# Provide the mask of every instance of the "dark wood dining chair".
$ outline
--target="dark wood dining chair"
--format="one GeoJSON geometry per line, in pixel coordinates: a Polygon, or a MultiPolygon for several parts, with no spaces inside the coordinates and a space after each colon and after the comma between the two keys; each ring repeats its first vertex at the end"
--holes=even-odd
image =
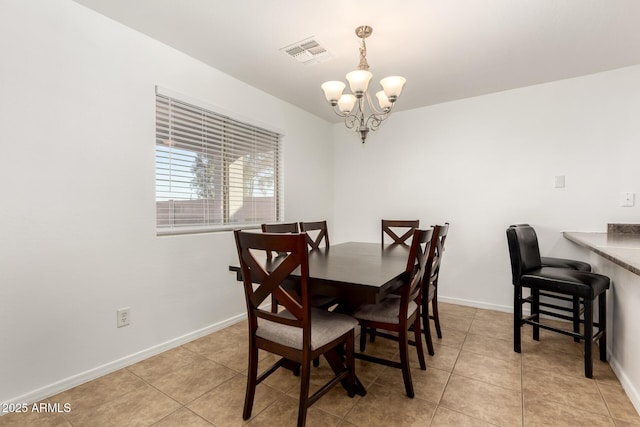
{"type": "Polygon", "coordinates": [[[433,234],[433,229],[424,230],[416,229],[413,234],[412,241],[406,266],[400,287],[394,293],[387,296],[377,304],[366,304],[359,307],[352,315],[359,321],[361,326],[360,347],[360,353],[356,353],[356,358],[401,369],[407,396],[411,398],[415,396],[412,382],[408,355],[409,341],[408,336],[410,328],[413,327],[414,336],[420,368],[425,371],[426,367],[422,343],[420,308],[422,297],[423,276],[426,270],[431,241],[433,234]],[[381,358],[364,353],[366,344],[366,334],[368,328],[375,328],[377,336],[392,339],[399,343],[400,362],[381,358]],[[397,333],[396,337],[381,330],[397,333]]]}
{"type": "Polygon", "coordinates": [[[307,242],[311,250],[319,249],[323,239],[325,243],[325,247],[330,247],[328,229],[326,220],[322,221],[310,222],[300,222],[300,228],[301,232],[307,232],[307,242]],[[315,232],[315,238],[308,232],[315,232]]]}
{"type": "Polygon", "coordinates": [[[407,244],[407,240],[412,236],[415,229],[419,227],[419,220],[395,220],[381,219],[381,241],[384,245],[385,234],[391,237],[394,243],[401,244],[407,244]],[[402,229],[403,235],[398,236],[399,229],[402,229]]]}
{"type": "Polygon", "coordinates": [[[289,361],[300,364],[300,394],[297,426],[304,426],[308,408],[338,383],[343,383],[351,397],[355,394],[354,331],[357,321],[350,316],[314,308],[309,304],[308,280],[309,272],[307,242],[305,234],[255,233],[236,230],[234,232],[243,279],[249,326],[249,355],[246,392],[243,413],[243,420],[250,419],[257,385],[289,361]],[[311,360],[325,354],[336,375],[311,396],[309,386],[311,360]],[[280,360],[258,375],[258,361],[259,349],[281,356],[280,360]],[[283,280],[298,268],[300,272],[300,295],[294,295],[281,286],[283,280]],[[260,307],[272,294],[285,309],[276,314],[260,307]],[[263,253],[267,250],[286,254],[266,262],[263,253]],[[335,367],[336,356],[340,359],[339,368],[335,367]]]}
{"type": "Polygon", "coordinates": [[[426,270],[423,279],[422,317],[423,323],[423,330],[425,337],[429,354],[434,356],[434,349],[431,336],[430,323],[430,319],[434,321],[436,331],[438,338],[442,338],[439,316],[437,295],[438,291],[438,282],[445,241],[449,230],[449,222],[442,225],[438,225],[432,226],[434,231],[430,247],[430,252],[426,270]],[[431,315],[429,308],[431,305],[431,315]]]}
{"type": "MultiPolygon", "coordinates": [[[[277,233],[299,233],[298,223],[293,222],[291,223],[283,223],[265,224],[261,224],[262,232],[277,233]]],[[[273,255],[271,251],[267,251],[267,259],[271,260],[273,255]]]]}
{"type": "MultiPolygon", "coordinates": [[[[261,228],[262,232],[277,233],[299,233],[298,222],[293,222],[291,223],[281,223],[265,224],[261,224],[261,228]]],[[[271,303],[272,305],[271,309],[273,313],[278,313],[278,304],[276,299],[273,294],[271,303]]],[[[267,261],[271,261],[273,257],[272,250],[266,251],[267,261]]],[[[295,289],[295,282],[291,282],[285,285],[291,290],[295,289]]],[[[282,253],[277,255],[283,255],[282,253]]]]}

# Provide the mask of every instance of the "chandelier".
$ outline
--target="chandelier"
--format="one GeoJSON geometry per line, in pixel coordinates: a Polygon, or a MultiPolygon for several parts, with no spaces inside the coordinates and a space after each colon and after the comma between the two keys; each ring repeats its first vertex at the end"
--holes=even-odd
{"type": "Polygon", "coordinates": [[[343,94],[345,83],[338,81],[328,81],[320,85],[327,100],[334,108],[334,112],[341,117],[344,117],[346,127],[360,133],[362,143],[364,143],[370,130],[375,131],[389,115],[404,86],[406,79],[399,76],[391,76],[383,78],[380,83],[383,89],[375,94],[380,108],[375,107],[367,88],[373,75],[368,71],[369,67],[366,57],[366,46],[365,39],[372,34],[372,26],[358,26],[355,31],[356,35],[361,38],[360,61],[357,70],[347,73],[346,77],[352,94],[343,94]]]}

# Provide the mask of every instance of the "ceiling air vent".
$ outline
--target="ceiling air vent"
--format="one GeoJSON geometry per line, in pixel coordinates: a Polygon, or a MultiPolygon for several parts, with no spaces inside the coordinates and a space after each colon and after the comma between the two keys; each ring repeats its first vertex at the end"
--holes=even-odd
{"type": "Polygon", "coordinates": [[[320,44],[314,37],[310,37],[301,41],[279,49],[297,61],[304,64],[313,64],[325,61],[331,58],[331,54],[323,47],[320,44]]]}

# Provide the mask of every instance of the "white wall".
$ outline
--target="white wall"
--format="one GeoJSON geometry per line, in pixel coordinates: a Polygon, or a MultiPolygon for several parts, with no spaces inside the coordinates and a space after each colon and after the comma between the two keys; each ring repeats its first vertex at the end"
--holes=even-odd
{"type": "Polygon", "coordinates": [[[244,117],[270,125],[284,132],[286,220],[333,219],[333,161],[332,130],[330,124],[70,1],[0,0],[0,86],[0,133],[3,137],[0,171],[3,194],[0,219],[0,402],[34,400],[51,394],[218,327],[245,313],[241,288],[227,267],[237,257],[231,232],[169,237],[155,236],[155,84],[236,112],[244,117]],[[116,329],[116,309],[131,306],[131,326],[116,329]]]}
{"type": "MultiPolygon", "coordinates": [[[[605,231],[607,222],[640,222],[640,206],[625,208],[619,206],[620,192],[631,191],[640,195],[640,119],[640,65],[623,69],[447,103],[395,114],[363,145],[340,124],[334,126],[335,148],[335,240],[379,240],[380,218],[419,218],[424,226],[449,220],[451,226],[443,263],[439,297],[443,300],[508,311],[512,309],[512,288],[505,230],[509,224],[526,222],[536,226],[543,255],[572,257],[588,261],[588,252],[577,249],[560,235],[561,231],[605,231]],[[554,189],[555,175],[566,175],[566,188],[554,189]]],[[[405,90],[410,91],[417,82],[408,82],[405,90]]]]}

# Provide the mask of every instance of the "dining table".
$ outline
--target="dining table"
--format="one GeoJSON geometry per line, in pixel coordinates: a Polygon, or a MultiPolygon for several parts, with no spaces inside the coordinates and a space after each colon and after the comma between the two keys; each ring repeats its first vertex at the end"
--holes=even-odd
{"type": "MultiPolygon", "coordinates": [[[[410,246],[403,244],[385,244],[366,242],[347,242],[309,251],[309,272],[308,283],[309,293],[335,297],[340,300],[346,310],[357,308],[360,304],[375,304],[399,286],[405,273],[410,246]]],[[[236,273],[238,282],[242,280],[242,273],[239,263],[229,265],[229,270],[236,273]]],[[[299,277],[301,271],[297,269],[291,275],[292,280],[299,277]]]]}
{"type": "MultiPolygon", "coordinates": [[[[405,274],[410,247],[405,244],[385,244],[366,242],[347,242],[309,251],[309,266],[308,289],[311,294],[315,294],[334,297],[339,301],[339,311],[350,312],[362,304],[372,304],[377,303],[400,286],[405,274]]],[[[341,369],[342,361],[337,354],[325,354],[329,363],[334,370],[341,369]]],[[[242,272],[239,263],[229,265],[229,270],[236,273],[238,281],[242,281],[242,272]]],[[[364,396],[366,391],[363,385],[356,378],[356,393],[364,396]]],[[[289,277],[294,280],[300,276],[300,270],[296,269],[289,277]]],[[[273,262],[278,262],[276,257],[273,262]]]]}

